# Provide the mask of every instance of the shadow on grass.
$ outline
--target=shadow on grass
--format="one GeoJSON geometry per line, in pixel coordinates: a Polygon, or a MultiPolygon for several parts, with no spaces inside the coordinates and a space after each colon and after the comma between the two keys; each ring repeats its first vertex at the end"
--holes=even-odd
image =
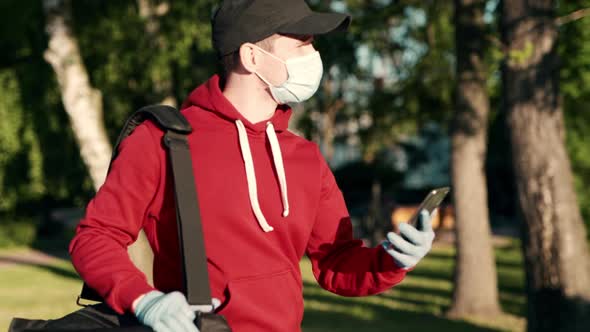
{"type": "MultiPolygon", "coordinates": [[[[500,291],[518,294],[523,294],[524,290],[524,275],[520,276],[511,276],[500,272],[498,276],[498,280],[500,291]]],[[[446,269],[425,268],[418,266],[418,268],[410,272],[409,276],[446,281],[452,281],[452,272],[446,269]]],[[[515,269],[523,267],[521,265],[513,267],[515,269]]]]}
{"type": "Polygon", "coordinates": [[[30,248],[38,252],[33,252],[20,255],[21,254],[4,255],[0,256],[0,265],[6,267],[11,265],[36,267],[50,272],[61,277],[80,280],[78,274],[73,271],[63,267],[58,264],[58,260],[63,260],[70,261],[68,250],[69,242],[72,236],[71,232],[66,232],[60,225],[53,223],[42,223],[36,227],[34,240],[30,244],[30,248]]]}
{"type": "Polygon", "coordinates": [[[58,260],[63,260],[70,261],[70,257],[68,253],[68,247],[71,235],[61,230],[55,233],[48,233],[41,228],[37,230],[37,234],[34,240],[29,247],[34,250],[33,253],[21,255],[8,255],[0,256],[0,265],[11,266],[9,265],[28,266],[42,269],[61,277],[80,280],[79,275],[73,271],[59,266],[58,260]],[[43,254],[35,254],[35,251],[41,253],[43,254]]]}
{"type": "Polygon", "coordinates": [[[416,269],[408,273],[408,276],[419,277],[430,279],[435,279],[444,281],[448,281],[452,280],[452,272],[450,272],[446,269],[440,269],[436,270],[432,268],[427,268],[419,266],[416,269]]]}
{"type": "MultiPolygon", "coordinates": [[[[452,291],[450,290],[437,289],[426,286],[422,287],[414,286],[407,286],[402,283],[394,288],[401,292],[387,292],[378,296],[394,299],[395,301],[409,302],[419,305],[431,305],[433,304],[431,300],[417,300],[416,298],[411,299],[404,298],[404,294],[410,293],[427,296],[428,299],[431,299],[433,296],[450,301],[452,297],[452,291]]],[[[502,307],[505,312],[518,316],[524,317],[526,310],[526,304],[524,301],[524,294],[522,294],[521,290],[512,289],[507,291],[503,288],[500,288],[500,292],[509,296],[501,296],[500,301],[502,307]],[[515,298],[515,296],[520,296],[522,300],[515,298]]],[[[439,304],[439,306],[444,313],[446,311],[451,307],[446,304],[439,304]]]]}
{"type": "Polygon", "coordinates": [[[518,269],[523,268],[523,264],[525,263],[512,257],[507,257],[509,258],[501,257],[502,253],[498,253],[496,256],[496,266],[500,268],[513,268],[518,269]]]}
{"type": "Polygon", "coordinates": [[[433,304],[432,300],[423,299],[409,298],[403,294],[389,292],[377,295],[373,295],[379,297],[393,300],[400,303],[409,304],[416,306],[436,306],[442,308],[443,310],[447,308],[447,305],[433,304]]]}
{"type": "MultiPolygon", "coordinates": [[[[448,319],[424,312],[390,308],[379,304],[363,302],[358,298],[349,298],[333,296],[327,293],[317,293],[319,287],[307,282],[304,287],[308,290],[305,295],[306,301],[312,301],[321,303],[321,309],[311,308],[306,308],[304,319],[302,326],[304,332],[322,331],[326,332],[337,331],[341,332],[364,331],[425,331],[436,330],[437,332],[454,331],[493,332],[498,330],[478,326],[465,321],[448,319]],[[354,311],[354,306],[368,314],[364,318],[358,313],[352,314],[340,308],[348,308],[354,311]],[[313,294],[309,294],[310,289],[313,294]]],[[[400,298],[394,299],[402,305],[407,304],[423,306],[427,304],[432,305],[432,303],[413,300],[407,300],[400,298]]]]}
{"type": "MultiPolygon", "coordinates": [[[[398,285],[393,288],[399,290],[402,292],[409,292],[421,294],[426,294],[439,297],[446,298],[450,298],[452,294],[451,290],[447,290],[425,286],[421,286],[407,285],[402,282],[402,283],[398,285]]],[[[389,292],[384,294],[389,294],[389,292]]]]}
{"type": "Polygon", "coordinates": [[[455,253],[450,251],[433,251],[435,250],[428,252],[427,256],[426,257],[430,259],[441,260],[447,260],[451,262],[453,262],[455,257],[455,253]]]}
{"type": "Polygon", "coordinates": [[[459,331],[480,332],[496,332],[500,330],[481,327],[462,321],[454,321],[441,318],[431,315],[418,313],[409,311],[395,310],[384,311],[372,320],[364,320],[353,317],[346,314],[309,309],[305,311],[305,317],[302,326],[304,332],[313,332],[317,331],[328,332],[336,331],[341,332],[354,332],[361,331],[366,332],[389,331],[420,331],[455,332],[459,331]]]}
{"type": "MultiPolygon", "coordinates": [[[[497,267],[502,268],[523,268],[524,263],[521,256],[520,251],[520,247],[518,243],[510,243],[510,244],[500,248],[496,248],[494,251],[495,255],[495,259],[497,267]]],[[[427,254],[427,258],[439,261],[444,260],[449,263],[454,264],[455,256],[454,250],[433,250],[427,254]]]]}
{"type": "Polygon", "coordinates": [[[56,275],[61,277],[75,279],[79,280],[80,278],[77,273],[67,269],[59,267],[54,264],[37,261],[24,257],[4,256],[0,256],[0,265],[6,264],[7,265],[30,266],[46,270],[56,275]]]}
{"type": "MultiPolygon", "coordinates": [[[[498,278],[498,282],[499,292],[508,296],[501,296],[500,302],[504,311],[511,314],[519,316],[524,316],[526,312],[526,307],[523,280],[516,280],[511,276],[499,273],[498,278]],[[516,298],[521,298],[524,300],[520,301],[516,298]]],[[[452,281],[452,275],[443,270],[436,270],[428,268],[417,268],[408,275],[432,280],[447,281],[452,281]]],[[[427,286],[422,287],[411,285],[406,286],[403,283],[398,286],[400,290],[448,298],[452,298],[452,290],[445,290],[430,288],[427,286]]],[[[515,266],[514,269],[518,268],[522,268],[522,266],[515,266]]],[[[445,310],[448,308],[442,308],[445,310]]]]}

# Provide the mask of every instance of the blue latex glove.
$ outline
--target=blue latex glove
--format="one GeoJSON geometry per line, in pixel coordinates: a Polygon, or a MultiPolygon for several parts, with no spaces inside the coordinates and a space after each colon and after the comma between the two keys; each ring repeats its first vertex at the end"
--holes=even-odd
{"type": "Polygon", "coordinates": [[[405,269],[412,269],[431,249],[435,234],[432,228],[431,219],[435,212],[431,215],[425,210],[421,210],[416,228],[406,223],[400,223],[399,226],[400,235],[390,231],[387,235],[387,240],[383,241],[382,245],[387,253],[391,255],[398,266],[405,269]]]}
{"type": "Polygon", "coordinates": [[[195,313],[190,307],[185,297],[182,293],[177,291],[166,294],[155,290],[148,293],[140,299],[135,308],[135,315],[142,324],[149,326],[156,332],[200,332],[193,322],[196,317],[195,313]]]}

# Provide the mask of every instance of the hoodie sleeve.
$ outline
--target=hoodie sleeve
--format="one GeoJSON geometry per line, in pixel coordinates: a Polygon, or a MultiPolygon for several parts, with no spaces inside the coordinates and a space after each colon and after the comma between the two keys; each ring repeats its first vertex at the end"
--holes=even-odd
{"type": "Polygon", "coordinates": [[[307,248],[306,252],[311,261],[314,275],[321,287],[331,292],[344,296],[361,296],[377,294],[387,290],[398,283],[404,278],[406,271],[397,266],[390,255],[380,246],[373,248],[366,248],[361,241],[353,238],[352,224],[341,192],[330,169],[323,157],[319,155],[321,166],[321,194],[315,222],[307,248]]]}
{"type": "Polygon", "coordinates": [[[104,183],[95,196],[87,205],[85,216],[76,227],[75,235],[68,246],[73,265],[85,282],[102,296],[110,307],[120,314],[131,310],[132,303],[138,296],[155,289],[148,284],[146,276],[131,262],[126,248],[137,239],[139,232],[148,213],[148,207],[156,194],[159,183],[160,160],[157,149],[159,145],[150,132],[148,124],[155,127],[147,121],[135,129],[133,133],[120,144],[119,152],[104,183]]]}

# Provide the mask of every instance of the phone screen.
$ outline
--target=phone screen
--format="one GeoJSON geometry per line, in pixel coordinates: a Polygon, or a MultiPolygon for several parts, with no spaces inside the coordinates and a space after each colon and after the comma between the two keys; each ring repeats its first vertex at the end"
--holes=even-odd
{"type": "Polygon", "coordinates": [[[408,223],[416,228],[417,224],[418,218],[420,211],[425,210],[430,214],[440,205],[446,196],[450,191],[450,187],[441,187],[443,188],[432,189],[423,201],[420,206],[410,219],[408,223]]]}

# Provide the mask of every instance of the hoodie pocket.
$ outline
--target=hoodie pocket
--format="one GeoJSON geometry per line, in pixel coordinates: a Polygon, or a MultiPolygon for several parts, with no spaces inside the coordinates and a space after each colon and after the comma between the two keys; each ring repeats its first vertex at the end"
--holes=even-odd
{"type": "Polygon", "coordinates": [[[218,313],[224,315],[234,330],[239,331],[300,331],[300,326],[303,315],[303,301],[301,285],[297,282],[290,268],[273,273],[231,280],[228,284],[228,302],[218,313]]]}

